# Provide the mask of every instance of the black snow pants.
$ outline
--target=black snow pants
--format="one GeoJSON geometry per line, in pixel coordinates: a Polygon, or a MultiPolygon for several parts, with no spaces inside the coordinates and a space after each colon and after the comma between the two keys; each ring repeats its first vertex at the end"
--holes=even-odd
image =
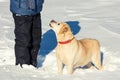
{"type": "Polygon", "coordinates": [[[40,46],[41,36],[42,32],[41,27],[41,17],[40,13],[35,15],[29,16],[20,16],[16,14],[13,14],[13,16],[15,24],[15,31],[14,29],[15,37],[15,48],[14,46],[15,50],[16,64],[16,65],[20,64],[22,67],[22,64],[26,64],[35,66],[36,68],[37,64],[37,56],[40,46]]]}

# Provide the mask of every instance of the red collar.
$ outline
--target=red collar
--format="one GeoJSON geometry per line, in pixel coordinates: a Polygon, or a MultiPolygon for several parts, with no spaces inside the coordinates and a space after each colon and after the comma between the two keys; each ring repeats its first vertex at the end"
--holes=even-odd
{"type": "Polygon", "coordinates": [[[72,39],[65,41],[61,42],[60,40],[59,43],[60,44],[66,44],[71,42],[74,38],[74,37],[72,39]]]}

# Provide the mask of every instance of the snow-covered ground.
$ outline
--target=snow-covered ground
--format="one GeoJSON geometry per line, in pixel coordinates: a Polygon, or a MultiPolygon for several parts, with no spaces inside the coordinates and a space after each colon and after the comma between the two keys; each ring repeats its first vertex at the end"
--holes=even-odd
{"type": "Polygon", "coordinates": [[[120,16],[120,0],[45,0],[42,13],[42,26],[43,34],[40,53],[39,52],[38,58],[39,68],[37,69],[30,67],[26,67],[22,69],[18,66],[14,65],[15,61],[14,52],[14,22],[12,16],[12,15],[9,10],[9,0],[0,0],[0,80],[68,80],[116,80],[120,80],[120,51],[120,16]],[[103,62],[104,70],[100,71],[95,69],[91,70],[85,69],[76,69],[72,76],[67,75],[66,70],[66,66],[63,73],[63,75],[58,75],[57,72],[57,67],[56,62],[55,51],[54,49],[56,44],[53,42],[56,42],[54,38],[54,33],[50,30],[49,25],[48,25],[51,19],[53,19],[59,21],[63,21],[67,22],[72,26],[76,26],[73,28],[73,32],[75,32],[75,36],[77,39],[88,38],[94,38],[99,40],[101,45],[101,51],[103,55],[103,62]],[[49,42],[46,41],[49,39],[49,42]]]}

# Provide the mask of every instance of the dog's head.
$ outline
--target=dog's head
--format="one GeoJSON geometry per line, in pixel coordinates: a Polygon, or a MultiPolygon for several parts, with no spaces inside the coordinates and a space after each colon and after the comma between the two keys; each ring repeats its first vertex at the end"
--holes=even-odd
{"type": "Polygon", "coordinates": [[[69,39],[73,37],[73,35],[70,28],[68,24],[64,22],[59,22],[61,23],[54,21],[56,20],[51,20],[49,25],[55,33],[58,41],[63,41],[69,39]]]}

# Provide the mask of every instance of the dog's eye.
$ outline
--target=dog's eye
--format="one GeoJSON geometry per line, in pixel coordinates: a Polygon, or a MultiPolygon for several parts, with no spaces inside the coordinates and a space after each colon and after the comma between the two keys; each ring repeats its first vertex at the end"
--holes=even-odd
{"type": "Polygon", "coordinates": [[[60,25],[60,23],[57,24],[60,25]]]}

